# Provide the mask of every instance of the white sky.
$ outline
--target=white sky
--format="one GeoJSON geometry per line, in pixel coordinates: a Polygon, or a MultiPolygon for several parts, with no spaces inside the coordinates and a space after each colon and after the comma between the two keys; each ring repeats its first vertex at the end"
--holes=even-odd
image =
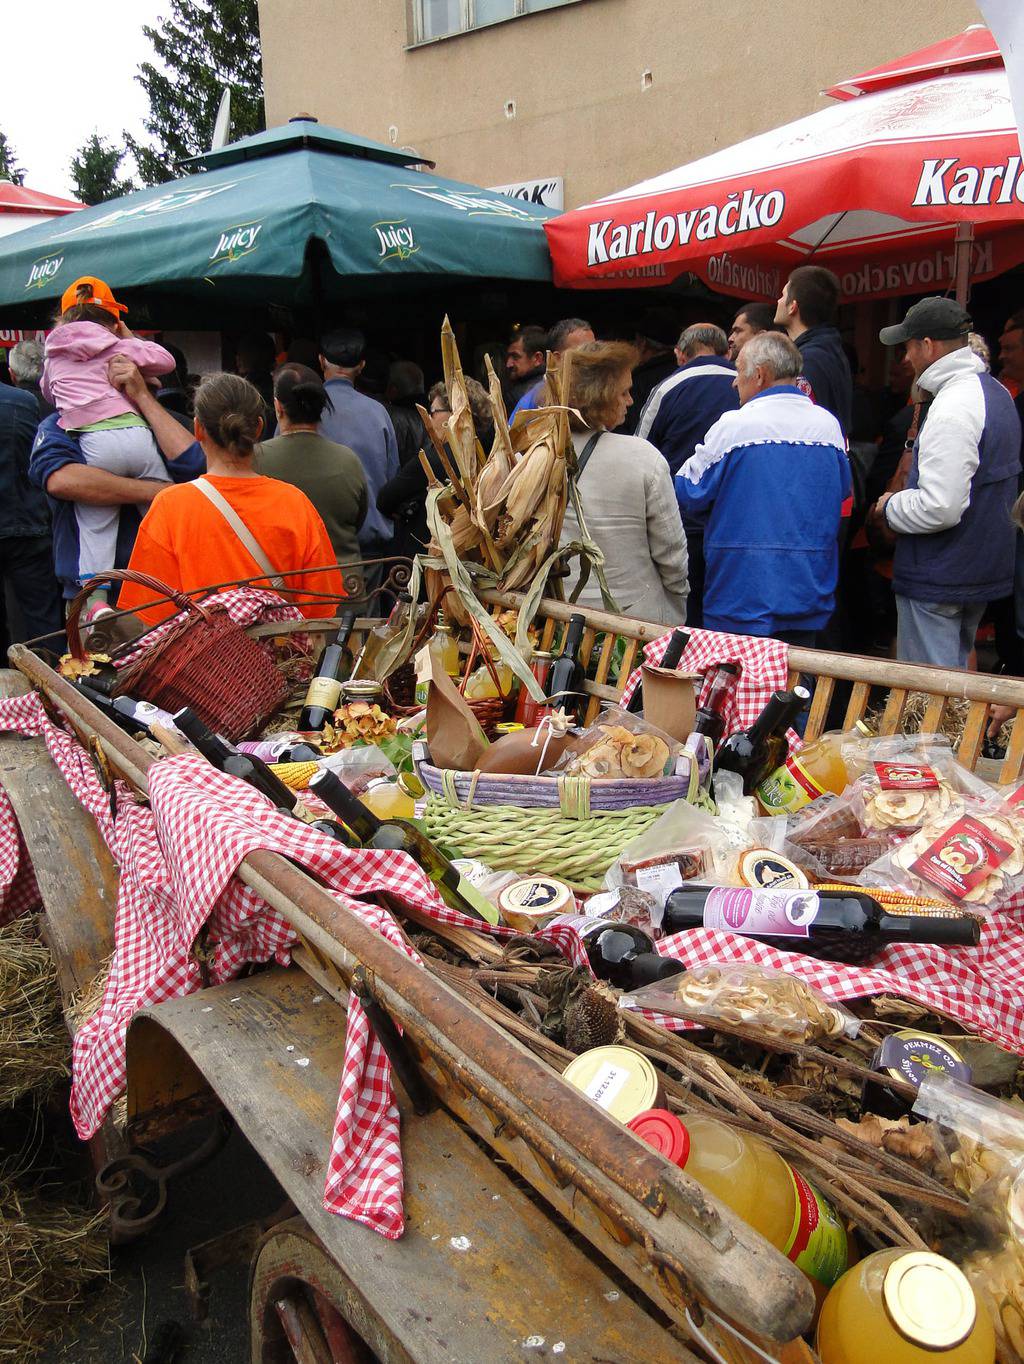
{"type": "MultiPolygon", "coordinates": [[[[26,185],[41,191],[74,197],[68,163],[94,130],[120,148],[124,128],[139,136],[148,104],[144,90],[134,79],[142,60],[153,60],[153,51],[141,28],[170,13],[170,0],[35,0],[3,3],[0,69],[0,126],[27,172],[26,185]]],[[[121,174],[135,173],[130,161],[122,164],[121,174]]]]}

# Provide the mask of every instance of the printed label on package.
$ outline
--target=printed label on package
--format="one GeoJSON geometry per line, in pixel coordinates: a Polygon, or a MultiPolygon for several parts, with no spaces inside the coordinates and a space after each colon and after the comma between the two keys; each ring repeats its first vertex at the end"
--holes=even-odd
{"type": "Polygon", "coordinates": [[[951,899],[963,900],[1015,851],[1010,843],[999,837],[978,819],[968,815],[957,820],[932,843],[910,867],[912,872],[940,889],[951,899]]]}
{"type": "Polygon", "coordinates": [[[939,780],[937,774],[930,767],[918,764],[875,762],[873,767],[882,790],[924,790],[939,789],[939,780]]]}

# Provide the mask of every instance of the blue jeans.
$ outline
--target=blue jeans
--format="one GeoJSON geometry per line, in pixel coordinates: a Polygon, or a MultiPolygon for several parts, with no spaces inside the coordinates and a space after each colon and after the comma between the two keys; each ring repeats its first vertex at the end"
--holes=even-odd
{"type": "Polygon", "coordinates": [[[898,624],[897,637],[897,656],[899,660],[947,668],[964,668],[974,644],[977,631],[986,603],[982,602],[958,603],[928,603],[896,594],[898,624]]]}

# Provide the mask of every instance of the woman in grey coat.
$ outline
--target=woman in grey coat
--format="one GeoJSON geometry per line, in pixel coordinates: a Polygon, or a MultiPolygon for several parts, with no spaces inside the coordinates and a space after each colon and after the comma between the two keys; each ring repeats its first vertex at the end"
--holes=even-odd
{"type": "MultiPolygon", "coordinates": [[[[611,594],[622,613],[667,625],[685,623],[688,567],[686,539],[668,465],[659,451],[645,439],[614,433],[631,405],[631,374],[636,355],[632,347],[621,343],[588,342],[568,353],[567,405],[578,410],[583,422],[571,417],[574,445],[579,459],[587,458],[578,484],[583,514],[590,536],[604,554],[604,570],[611,594]]],[[[592,573],[578,601],[584,606],[601,608],[603,604],[596,574],[592,573]]],[[[581,537],[571,499],[565,513],[561,544],[566,545],[581,537]]],[[[578,567],[574,564],[572,582],[578,581],[578,567]]]]}

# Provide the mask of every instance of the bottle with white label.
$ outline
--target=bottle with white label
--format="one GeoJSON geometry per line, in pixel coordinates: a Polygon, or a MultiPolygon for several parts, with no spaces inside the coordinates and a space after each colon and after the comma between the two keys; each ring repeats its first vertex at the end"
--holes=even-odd
{"type": "Polygon", "coordinates": [[[887,912],[873,897],[852,887],[843,891],[786,890],[780,891],[741,887],[683,887],[671,892],[666,900],[662,929],[666,936],[695,928],[711,928],[757,937],[773,946],[836,960],[857,961],[896,943],[930,943],[953,947],[974,947],[980,940],[980,925],[975,918],[965,915],[955,916],[929,910],[901,914],[887,912]]]}
{"type": "Polygon", "coordinates": [[[567,926],[575,929],[582,942],[595,975],[621,989],[628,991],[685,971],[683,962],[662,956],[655,950],[654,939],[640,927],[630,923],[569,914],[557,916],[547,927],[567,926]]]}

